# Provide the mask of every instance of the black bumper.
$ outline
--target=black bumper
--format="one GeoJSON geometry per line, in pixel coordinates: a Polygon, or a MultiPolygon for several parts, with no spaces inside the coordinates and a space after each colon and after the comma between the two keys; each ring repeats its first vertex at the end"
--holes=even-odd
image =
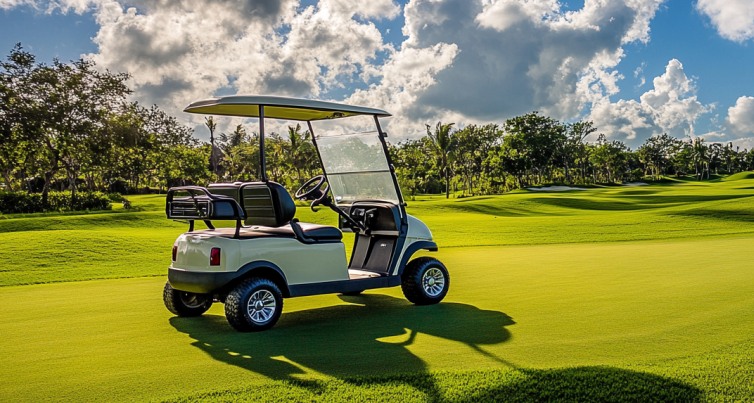
{"type": "Polygon", "coordinates": [[[212,293],[220,289],[242,275],[242,273],[236,272],[198,272],[179,270],[173,268],[169,268],[168,273],[168,280],[172,287],[177,290],[195,293],[206,294],[212,293]]]}

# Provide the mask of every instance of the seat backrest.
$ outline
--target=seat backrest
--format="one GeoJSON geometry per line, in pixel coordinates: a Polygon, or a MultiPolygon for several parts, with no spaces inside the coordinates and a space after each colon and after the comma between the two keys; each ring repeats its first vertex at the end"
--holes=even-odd
{"type": "Polygon", "coordinates": [[[241,182],[236,182],[234,183],[216,183],[210,184],[206,187],[212,194],[226,196],[234,198],[241,206],[241,201],[239,197],[239,189],[242,184],[241,182]]]}
{"type": "Polygon", "coordinates": [[[237,201],[246,214],[245,224],[277,227],[287,224],[295,216],[296,206],[291,196],[283,186],[275,182],[269,181],[268,182],[224,183],[210,184],[207,189],[212,193],[232,197],[237,201]]]}
{"type": "Polygon", "coordinates": [[[295,215],[296,209],[295,203],[290,195],[284,187],[276,182],[269,181],[267,182],[250,182],[242,184],[239,189],[240,206],[246,211],[246,224],[278,227],[289,223],[295,215]]]}

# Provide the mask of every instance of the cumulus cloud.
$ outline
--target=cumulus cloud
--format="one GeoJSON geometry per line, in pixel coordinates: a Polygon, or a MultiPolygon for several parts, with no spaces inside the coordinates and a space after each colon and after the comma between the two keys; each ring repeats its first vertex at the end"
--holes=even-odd
{"type": "MultiPolygon", "coordinates": [[[[93,40],[99,48],[97,53],[89,55],[101,67],[130,72],[136,98],[146,104],[156,103],[176,116],[187,102],[217,94],[254,93],[312,97],[320,97],[331,89],[349,85],[368,69],[380,52],[392,52],[392,47],[384,42],[372,20],[394,18],[400,11],[400,7],[390,0],[372,1],[368,7],[356,7],[355,3],[338,0],[324,0],[315,5],[303,7],[295,0],[237,0],[182,2],[164,0],[131,2],[129,8],[115,0],[101,0],[93,9],[100,28],[93,40]]],[[[201,127],[201,117],[189,117],[201,127]]]]}
{"type": "MultiPolygon", "coordinates": [[[[490,1],[446,0],[442,1],[414,0],[405,6],[403,33],[407,38],[401,47],[401,52],[410,49],[428,49],[439,44],[453,45],[456,55],[451,64],[433,74],[433,81],[430,85],[411,91],[415,107],[408,107],[415,120],[445,119],[457,116],[468,122],[498,120],[535,110],[563,119],[575,117],[591,102],[618,91],[617,82],[621,77],[613,70],[623,56],[622,46],[629,42],[647,40],[648,24],[661,1],[587,0],[582,10],[563,12],[555,0],[504,0],[490,1]]],[[[378,87],[381,93],[385,93],[385,87],[378,87]]]]}
{"type": "Polygon", "coordinates": [[[59,2],[55,1],[31,0],[0,0],[0,9],[8,10],[18,7],[29,7],[39,12],[43,12],[49,14],[58,11],[63,13],[67,13],[72,11],[80,14],[90,9],[92,6],[93,1],[87,0],[67,0],[59,2]]]}
{"type": "Polygon", "coordinates": [[[0,0],[0,9],[10,9],[22,6],[35,6],[35,1],[33,0],[0,0]]]}
{"type": "Polygon", "coordinates": [[[334,12],[342,14],[350,18],[355,15],[362,18],[393,19],[401,12],[401,7],[391,0],[372,0],[365,2],[358,2],[350,0],[330,0],[329,5],[334,12]]]}
{"type": "Polygon", "coordinates": [[[733,106],[728,109],[728,115],[726,122],[731,132],[738,135],[743,135],[754,136],[754,97],[748,96],[743,96],[738,98],[734,106],[733,106]]]}
{"type": "Polygon", "coordinates": [[[406,47],[397,52],[383,65],[369,69],[366,75],[380,77],[380,84],[373,84],[368,89],[355,91],[347,101],[354,104],[367,105],[375,105],[389,109],[396,115],[389,123],[389,129],[400,137],[425,129],[421,123],[417,123],[417,119],[436,117],[438,112],[431,110],[416,99],[423,92],[437,84],[436,77],[439,72],[451,66],[458,53],[458,47],[453,44],[440,43],[426,48],[418,48],[406,47]]]}
{"type": "Polygon", "coordinates": [[[722,37],[737,42],[743,42],[754,38],[754,3],[750,0],[699,0],[696,5],[697,10],[708,17],[715,28],[722,37]]]}
{"type": "Polygon", "coordinates": [[[694,127],[700,116],[712,110],[712,106],[702,104],[695,95],[696,89],[693,80],[686,75],[680,61],[672,58],[667,65],[664,73],[653,80],[653,88],[641,95],[638,101],[632,100],[622,100],[612,102],[606,97],[594,103],[589,117],[601,131],[609,137],[625,141],[630,145],[637,146],[652,135],[667,133],[678,137],[695,136],[694,127]]]}
{"type": "MultiPolygon", "coordinates": [[[[388,109],[395,116],[387,122],[393,134],[423,133],[425,124],[443,120],[463,124],[495,122],[535,110],[562,120],[587,117],[608,135],[637,143],[658,132],[693,134],[696,119],[711,109],[697,101],[693,81],[687,77],[679,60],[671,60],[665,71],[638,100],[610,100],[619,93],[622,76],[617,70],[626,44],[650,40],[650,22],[664,0],[586,0],[582,9],[564,12],[558,0],[412,0],[402,7],[393,0],[358,2],[343,0],[321,0],[312,5],[303,5],[297,0],[199,0],[192,2],[153,0],[0,0],[0,7],[32,6],[40,10],[57,10],[61,12],[93,13],[100,27],[94,39],[99,51],[89,55],[100,67],[130,72],[136,99],[145,104],[156,103],[169,112],[201,125],[202,117],[187,117],[179,112],[189,101],[217,94],[254,93],[326,98],[388,109]],[[388,44],[374,22],[396,19],[402,13],[404,42],[388,44]]],[[[729,115],[730,127],[740,122],[738,105],[729,115]]],[[[698,7],[705,10],[714,1],[699,1],[698,7]]]]}

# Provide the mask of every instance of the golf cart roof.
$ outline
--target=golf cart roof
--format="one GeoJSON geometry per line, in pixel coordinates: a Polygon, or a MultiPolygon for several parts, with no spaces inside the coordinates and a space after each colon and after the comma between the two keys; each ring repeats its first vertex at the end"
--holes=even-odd
{"type": "Polygon", "coordinates": [[[304,121],[312,121],[339,118],[360,115],[370,115],[380,117],[392,116],[387,112],[379,109],[341,104],[332,102],[275,96],[237,95],[206,99],[194,102],[185,108],[183,112],[203,114],[248,117],[260,117],[260,106],[263,106],[263,117],[277,119],[304,121]]]}

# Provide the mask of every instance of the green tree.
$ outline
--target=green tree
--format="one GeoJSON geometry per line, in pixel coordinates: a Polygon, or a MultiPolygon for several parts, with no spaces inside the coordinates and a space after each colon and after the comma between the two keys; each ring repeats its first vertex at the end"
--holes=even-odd
{"type": "Polygon", "coordinates": [[[224,171],[226,180],[232,181],[237,180],[242,176],[246,169],[244,162],[239,156],[243,147],[251,139],[243,126],[239,124],[230,134],[222,133],[220,135],[219,147],[225,155],[220,168],[224,171]]]}
{"type": "Polygon", "coordinates": [[[307,178],[311,175],[312,167],[317,161],[317,156],[316,151],[310,139],[310,135],[309,131],[302,132],[300,123],[295,126],[288,126],[288,143],[282,146],[287,153],[287,160],[296,174],[294,182],[298,185],[303,184],[304,179],[301,172],[307,173],[307,178]]]}
{"type": "Polygon", "coordinates": [[[672,166],[671,161],[673,156],[680,147],[680,140],[674,138],[665,133],[661,135],[649,137],[645,142],[637,151],[640,161],[645,165],[645,173],[650,173],[655,179],[659,179],[660,176],[666,173],[667,167],[672,166]]]}
{"type": "Polygon", "coordinates": [[[692,148],[692,152],[695,170],[695,175],[698,180],[702,180],[704,176],[705,168],[706,166],[707,176],[709,179],[708,158],[708,149],[704,142],[703,138],[698,137],[693,139],[692,148]]]}
{"type": "Polygon", "coordinates": [[[528,175],[534,175],[536,182],[541,183],[546,179],[552,180],[552,172],[555,165],[563,154],[564,145],[566,141],[566,128],[556,120],[542,115],[535,111],[531,113],[506,120],[504,126],[505,134],[517,136],[516,146],[526,150],[519,150],[519,154],[525,154],[530,158],[528,170],[528,175]]]}
{"type": "Polygon", "coordinates": [[[579,171],[582,183],[586,183],[586,172],[589,162],[589,150],[585,142],[586,138],[597,130],[591,121],[580,121],[565,126],[566,139],[564,141],[562,150],[563,156],[561,157],[564,165],[565,178],[566,182],[570,184],[574,183],[571,174],[571,169],[575,167],[580,167],[579,171]]]}
{"type": "MultiPolygon", "coordinates": [[[[123,104],[130,91],[125,84],[128,76],[95,69],[93,62],[82,59],[66,65],[55,59],[52,66],[38,64],[25,70],[26,75],[15,82],[21,84],[12,92],[17,95],[11,102],[22,117],[16,128],[30,144],[39,147],[32,159],[37,172],[43,177],[42,199],[45,204],[53,179],[58,172],[64,171],[75,202],[75,192],[77,188],[77,180],[83,166],[98,157],[90,151],[89,134],[102,130],[109,115],[123,104]]],[[[18,46],[12,53],[11,59],[29,59],[18,46]]]]}
{"type": "Polygon", "coordinates": [[[433,133],[430,126],[426,125],[427,135],[431,142],[433,152],[438,159],[440,169],[445,182],[445,190],[446,198],[449,198],[450,186],[450,166],[457,143],[453,132],[450,131],[455,123],[444,124],[438,122],[433,133]]]}
{"type": "Polygon", "coordinates": [[[628,167],[627,162],[629,149],[621,142],[616,140],[608,141],[604,134],[600,134],[597,142],[592,150],[591,160],[596,167],[600,168],[602,175],[597,175],[594,181],[598,182],[602,179],[609,183],[613,183],[622,178],[628,167]]]}
{"type": "Polygon", "coordinates": [[[413,199],[417,193],[431,193],[432,191],[430,184],[433,179],[433,161],[426,156],[433,152],[427,136],[416,140],[407,140],[398,144],[397,146],[390,146],[390,151],[396,170],[397,176],[402,188],[408,190],[408,193],[413,199]]]}
{"type": "Polygon", "coordinates": [[[212,173],[216,178],[218,175],[218,164],[221,156],[221,152],[219,150],[215,145],[215,140],[214,133],[216,129],[217,125],[212,116],[207,116],[209,117],[205,117],[205,123],[210,133],[210,154],[209,158],[210,166],[212,173]]]}
{"type": "Polygon", "coordinates": [[[484,160],[491,150],[500,140],[502,136],[502,132],[496,124],[489,124],[484,126],[470,125],[460,130],[455,133],[455,140],[457,144],[456,151],[455,165],[462,179],[463,191],[465,195],[467,191],[473,194],[474,189],[481,186],[484,160]]]}

